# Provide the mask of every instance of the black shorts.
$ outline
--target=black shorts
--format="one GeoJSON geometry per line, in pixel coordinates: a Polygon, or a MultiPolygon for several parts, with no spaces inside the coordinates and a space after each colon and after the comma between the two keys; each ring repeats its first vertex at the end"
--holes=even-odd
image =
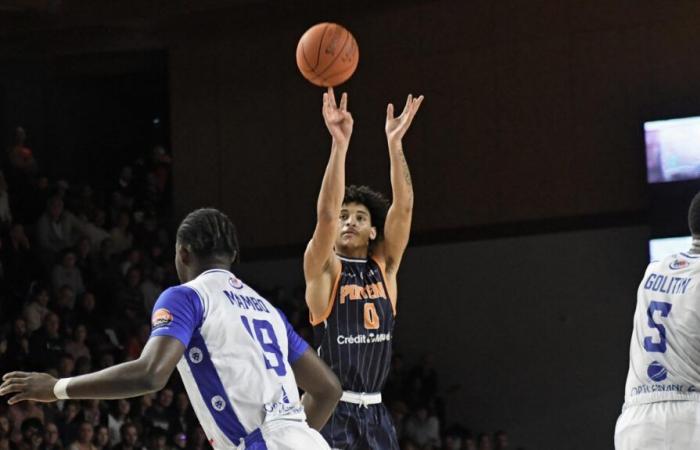
{"type": "Polygon", "coordinates": [[[366,407],[341,401],[323,429],[321,433],[332,449],[353,450],[399,450],[396,433],[390,413],[384,404],[377,404],[366,407]]]}

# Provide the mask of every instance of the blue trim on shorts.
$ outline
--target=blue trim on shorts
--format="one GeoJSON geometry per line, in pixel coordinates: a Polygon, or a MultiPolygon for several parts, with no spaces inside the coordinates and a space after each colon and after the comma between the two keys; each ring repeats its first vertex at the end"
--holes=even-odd
{"type": "Polygon", "coordinates": [[[263,437],[260,429],[258,428],[251,433],[246,437],[244,441],[246,450],[269,450],[263,437]]]}

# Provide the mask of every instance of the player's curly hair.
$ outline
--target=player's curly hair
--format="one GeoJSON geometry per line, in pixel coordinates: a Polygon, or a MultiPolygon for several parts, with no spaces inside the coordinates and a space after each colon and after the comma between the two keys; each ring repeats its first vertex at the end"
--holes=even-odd
{"type": "Polygon", "coordinates": [[[700,236],[700,192],[698,192],[692,200],[690,204],[688,216],[689,228],[693,236],[700,236]]]}
{"type": "Polygon", "coordinates": [[[227,259],[233,263],[239,260],[239,245],[235,226],[227,215],[214,208],[201,208],[189,213],[181,223],[177,231],[176,238],[178,243],[188,247],[197,257],[206,259],[210,258],[227,259]]]}
{"type": "Polygon", "coordinates": [[[372,189],[365,185],[360,186],[354,185],[346,186],[343,204],[356,203],[363,205],[370,211],[370,221],[372,226],[376,227],[377,233],[377,237],[374,241],[370,242],[370,248],[376,243],[383,239],[384,226],[389,206],[389,202],[384,195],[372,189]]]}

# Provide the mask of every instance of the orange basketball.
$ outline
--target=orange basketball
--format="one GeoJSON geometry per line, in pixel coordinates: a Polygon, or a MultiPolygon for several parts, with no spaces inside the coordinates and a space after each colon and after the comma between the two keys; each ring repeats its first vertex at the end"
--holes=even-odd
{"type": "Polygon", "coordinates": [[[354,72],[359,62],[359,51],[357,43],[351,33],[340,25],[333,23],[320,23],[307,30],[299,41],[296,52],[296,59],[298,67],[304,77],[313,84],[323,87],[336,86],[348,80],[354,72]]]}

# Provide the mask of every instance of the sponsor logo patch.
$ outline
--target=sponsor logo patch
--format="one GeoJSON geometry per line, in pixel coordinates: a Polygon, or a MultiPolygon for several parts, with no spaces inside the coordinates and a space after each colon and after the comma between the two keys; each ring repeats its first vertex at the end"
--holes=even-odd
{"type": "Polygon", "coordinates": [[[153,313],[152,320],[152,328],[155,329],[163,327],[168,325],[173,321],[173,316],[170,311],[164,308],[160,308],[153,313]]]}

